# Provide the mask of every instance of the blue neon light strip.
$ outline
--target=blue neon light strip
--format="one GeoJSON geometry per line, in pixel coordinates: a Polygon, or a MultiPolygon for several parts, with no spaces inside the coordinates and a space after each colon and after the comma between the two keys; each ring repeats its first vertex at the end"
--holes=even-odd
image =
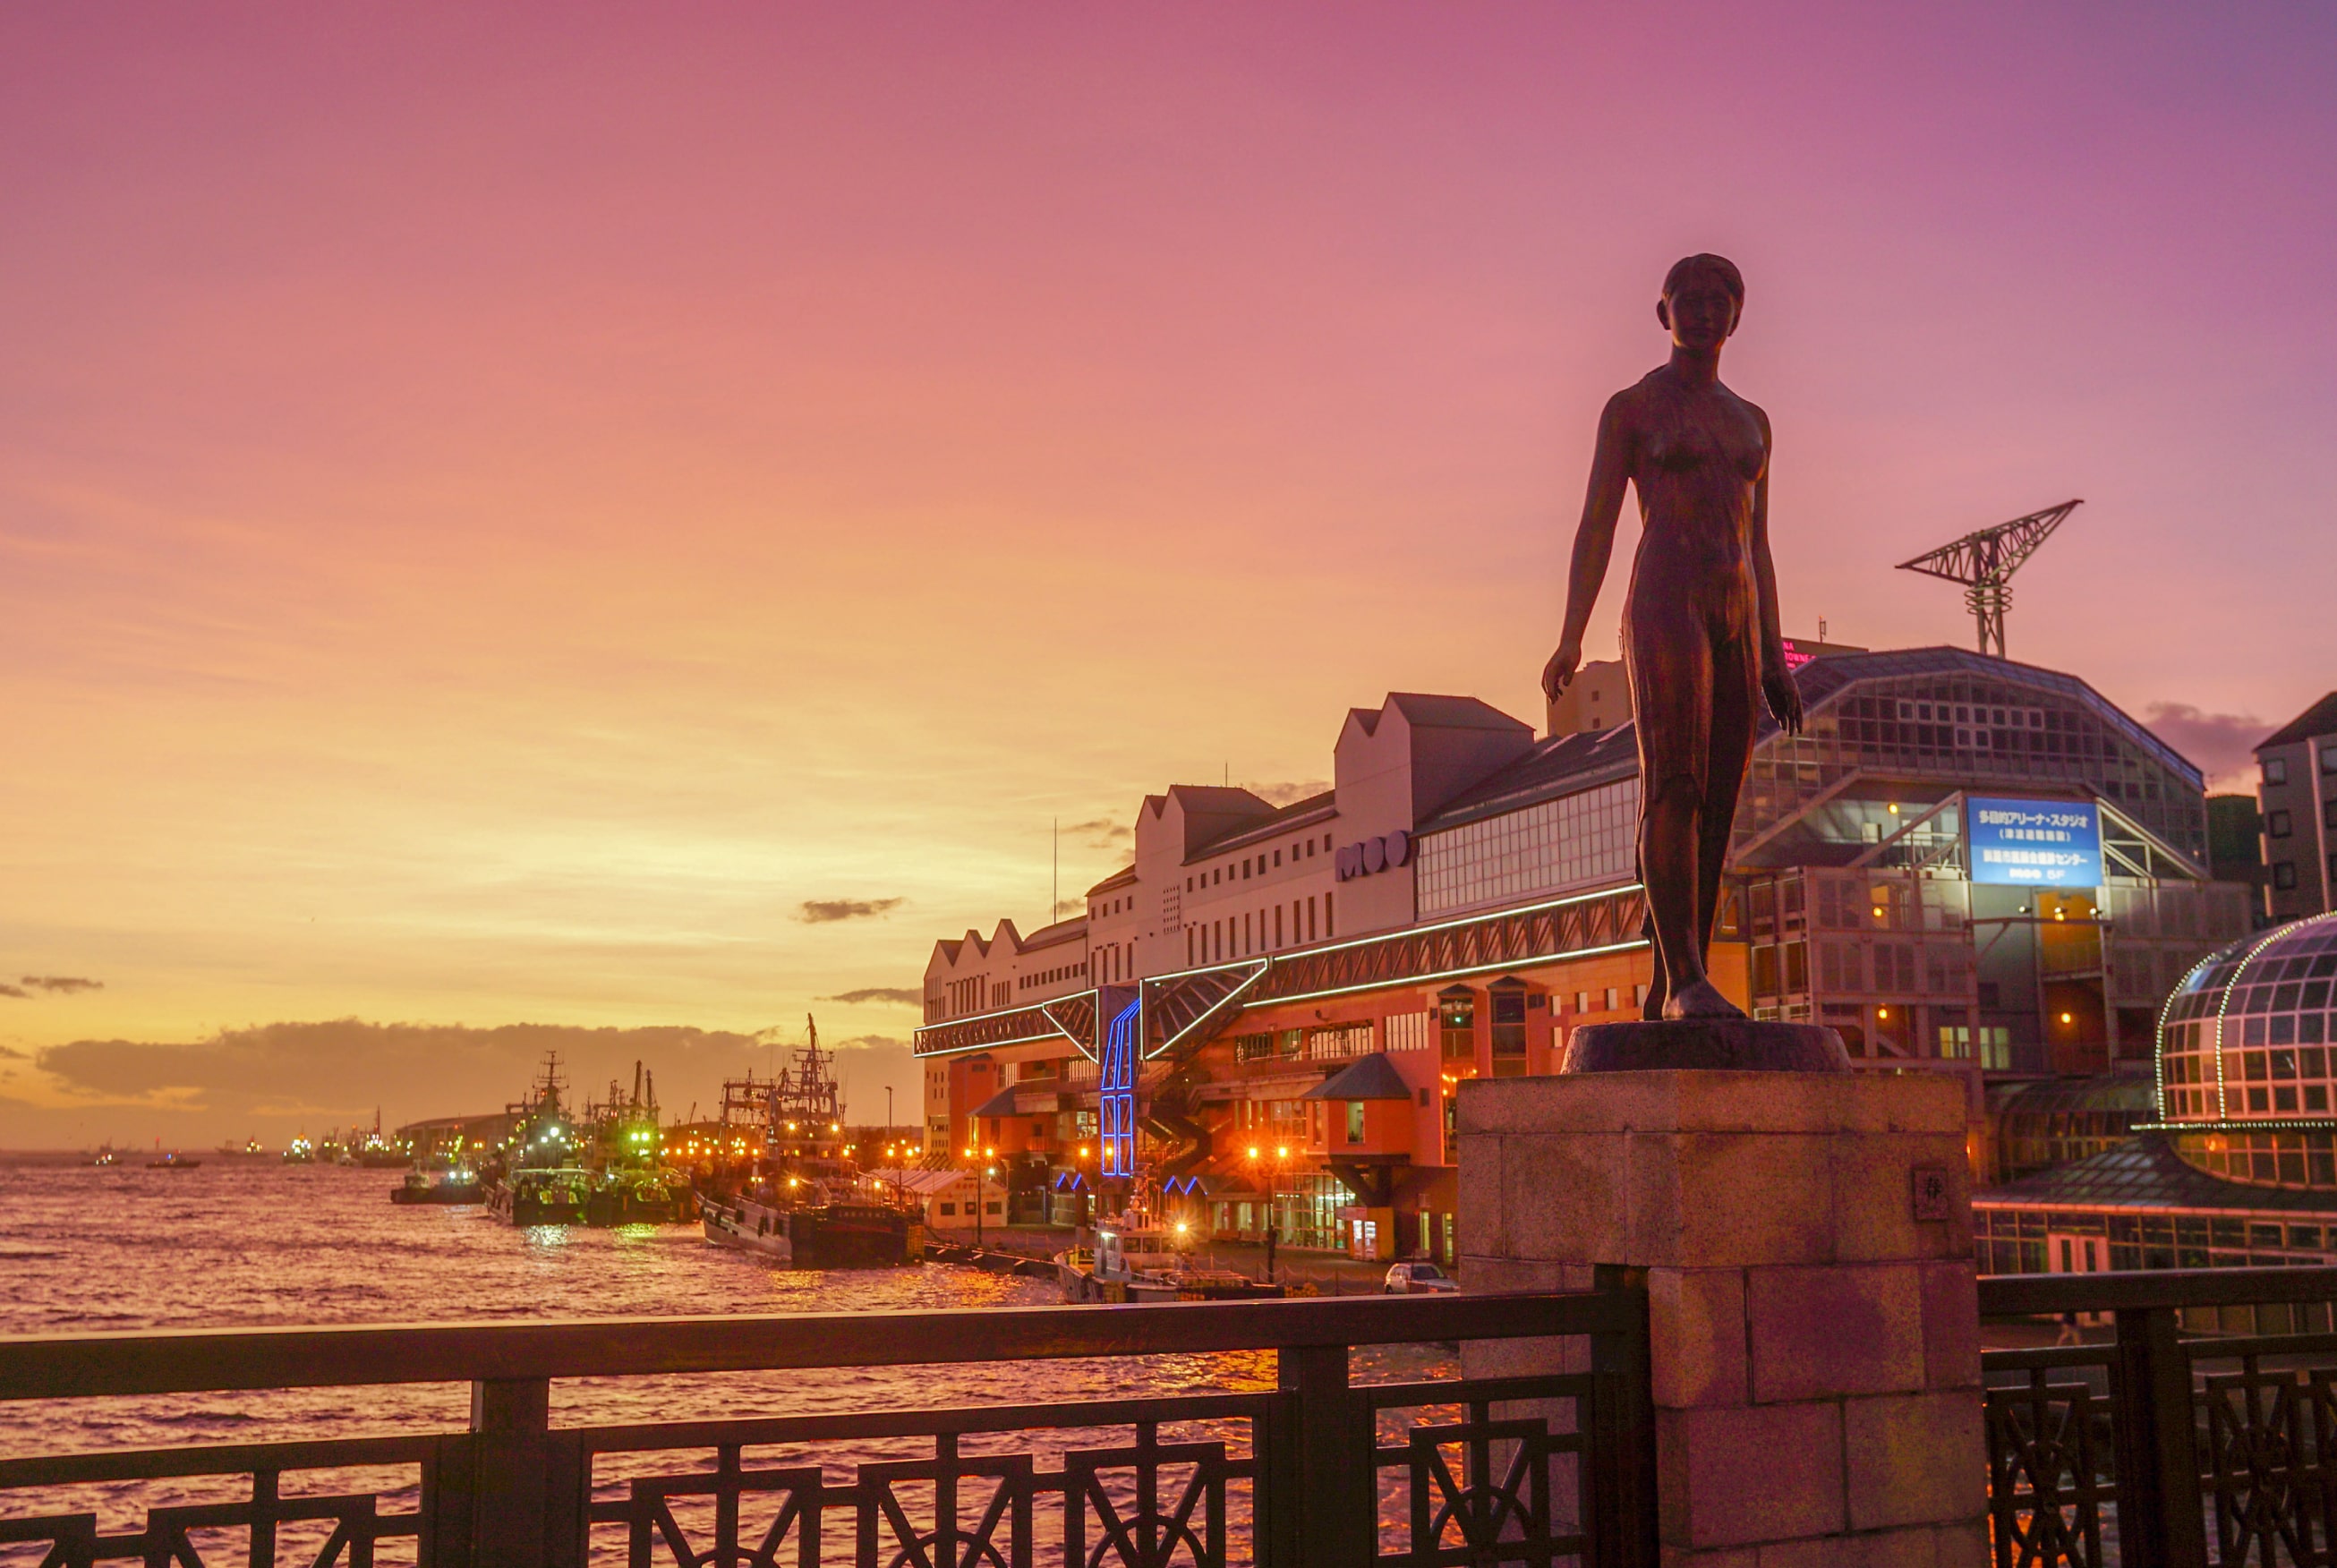
{"type": "Polygon", "coordinates": [[[1141,1008],[1140,997],[1133,1000],[1109,1022],[1101,1060],[1099,1087],[1099,1115],[1102,1175],[1109,1177],[1129,1177],[1135,1173],[1136,1153],[1134,1107],[1141,1008]]]}

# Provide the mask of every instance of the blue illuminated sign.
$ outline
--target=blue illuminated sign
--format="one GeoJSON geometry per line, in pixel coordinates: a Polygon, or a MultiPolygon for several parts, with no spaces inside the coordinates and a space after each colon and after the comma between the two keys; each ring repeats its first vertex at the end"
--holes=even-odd
{"type": "Polygon", "coordinates": [[[2100,887],[2104,877],[2098,809],[2091,803],[1967,797],[1966,805],[1970,875],[1974,883],[2084,888],[2100,887]]]}

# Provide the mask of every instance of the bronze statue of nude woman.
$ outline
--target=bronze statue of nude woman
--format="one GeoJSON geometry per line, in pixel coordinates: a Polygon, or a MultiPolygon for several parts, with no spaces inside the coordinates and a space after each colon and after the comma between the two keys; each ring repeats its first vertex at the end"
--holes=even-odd
{"type": "MultiPolygon", "coordinates": [[[[1668,362],[1609,400],[1601,418],[1584,509],[1575,541],[1562,637],[1543,674],[1544,691],[1554,699],[1578,671],[1586,626],[1607,571],[1627,483],[1637,491],[1644,527],[1622,618],[1623,648],[1636,719],[1642,785],[1638,850],[1657,965],[1645,1015],[1650,1020],[1742,1020],[1745,1015],[1709,981],[1706,967],[1736,805],[1755,742],[1760,700],[1789,733],[1800,730],[1801,696],[1785,668],[1766,511],[1772,433],[1766,414],[1718,380],[1719,354],[1741,317],[1745,289],[1739,270],[1725,258],[1703,253],[1681,260],[1668,272],[1656,314],[1674,340],[1668,362]]],[[[1830,1066],[1842,1050],[1837,1038],[1820,1056],[1794,1065],[1830,1066]]]]}

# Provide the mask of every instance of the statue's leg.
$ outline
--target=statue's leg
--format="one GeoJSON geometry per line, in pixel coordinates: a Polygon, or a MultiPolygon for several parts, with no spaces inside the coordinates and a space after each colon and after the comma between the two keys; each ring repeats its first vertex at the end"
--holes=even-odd
{"type": "Polygon", "coordinates": [[[1703,979],[1703,965],[1697,938],[1698,813],[1706,785],[1701,774],[1707,755],[1712,670],[1710,644],[1695,612],[1674,598],[1640,600],[1636,593],[1624,625],[1624,648],[1634,706],[1642,794],[1638,835],[1639,865],[1654,940],[1657,976],[1648,1008],[1668,1009],[1682,991],[1703,979]]]}
{"type": "Polygon", "coordinates": [[[1690,842],[1684,862],[1692,868],[1687,961],[1667,962],[1675,982],[1663,1011],[1667,1018],[1743,1018],[1743,1011],[1711,983],[1707,973],[1708,951],[1736,797],[1749,755],[1754,693],[1747,676],[1748,639],[1724,609],[1699,622],[1697,628],[1706,677],[1704,726],[1697,736],[1697,788],[1687,816],[1690,842]]]}
{"type": "Polygon", "coordinates": [[[1739,636],[1715,647],[1712,720],[1699,845],[1698,950],[1708,966],[1709,947],[1716,921],[1736,808],[1753,753],[1760,709],[1759,651],[1751,636],[1739,636]]]}
{"type": "Polygon", "coordinates": [[[1639,848],[1659,979],[1648,999],[1647,1016],[1661,1017],[1670,999],[1704,982],[1704,962],[1697,938],[1699,834],[1697,818],[1701,790],[1692,774],[1676,774],[1652,784],[1644,780],[1639,848]]]}

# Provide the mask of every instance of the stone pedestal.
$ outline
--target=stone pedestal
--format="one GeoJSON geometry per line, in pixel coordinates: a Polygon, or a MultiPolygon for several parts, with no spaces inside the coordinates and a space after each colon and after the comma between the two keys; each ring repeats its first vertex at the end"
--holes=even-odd
{"type": "MultiPolygon", "coordinates": [[[[1662,1563],[1733,1568],[1983,1568],[1989,1559],[1977,1310],[1970,1221],[1964,1087],[1947,1076],[1649,1070],[1464,1083],[1460,1092],[1460,1258],[1467,1290],[1587,1289],[1599,1264],[1644,1271],[1648,1293],[1662,1563]]],[[[1468,1348],[1469,1375],[1580,1369],[1567,1341],[1468,1348]]]]}

